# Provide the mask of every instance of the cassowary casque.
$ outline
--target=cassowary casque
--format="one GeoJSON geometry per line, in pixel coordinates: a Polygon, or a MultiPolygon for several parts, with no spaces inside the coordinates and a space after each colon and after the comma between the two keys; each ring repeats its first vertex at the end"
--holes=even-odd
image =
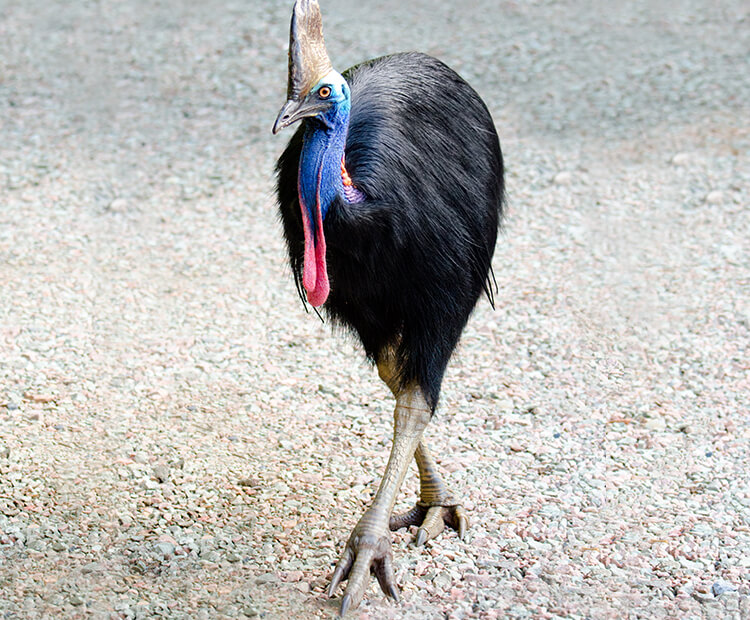
{"type": "Polygon", "coordinates": [[[485,292],[492,303],[491,264],[504,198],[503,161],[495,127],[485,104],[465,80],[441,62],[424,54],[402,53],[367,61],[340,74],[333,69],[323,41],[321,15],[317,0],[296,0],[291,25],[287,99],[273,127],[274,133],[296,122],[303,121],[278,161],[278,200],[292,270],[301,298],[356,334],[396,399],[393,446],[386,469],[372,504],[355,526],[332,578],[328,594],[332,596],[343,579],[348,579],[340,614],[360,604],[372,570],[385,594],[397,599],[389,529],[419,525],[416,541],[419,545],[441,533],[446,523],[463,535],[469,522],[459,501],[445,485],[421,436],[436,408],[444,371],[478,298],[485,292]],[[395,500],[412,458],[416,459],[420,480],[420,499],[407,515],[391,516],[395,500]]]}

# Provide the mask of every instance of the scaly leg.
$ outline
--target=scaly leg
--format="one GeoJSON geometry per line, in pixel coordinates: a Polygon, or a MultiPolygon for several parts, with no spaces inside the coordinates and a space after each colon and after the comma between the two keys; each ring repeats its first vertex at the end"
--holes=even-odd
{"type": "Polygon", "coordinates": [[[397,402],[394,414],[394,439],[389,461],[372,505],[363,515],[349,537],[343,554],[334,571],[328,591],[329,596],[333,595],[342,580],[348,578],[348,582],[341,605],[340,616],[359,604],[367,587],[370,571],[374,572],[384,593],[398,601],[398,596],[392,564],[391,537],[389,529],[389,521],[397,495],[432,412],[419,387],[414,385],[397,393],[397,402]]]}
{"type": "MultiPolygon", "coordinates": [[[[443,530],[446,523],[452,528],[458,531],[459,537],[463,539],[470,523],[464,509],[456,500],[441,478],[435,462],[423,439],[415,450],[415,455],[420,477],[420,499],[412,509],[403,515],[391,516],[389,526],[392,531],[412,525],[420,525],[415,541],[418,546],[438,536],[443,530]]],[[[396,396],[398,387],[396,380],[395,359],[393,349],[385,350],[377,366],[379,376],[396,396]]]]}
{"type": "Polygon", "coordinates": [[[458,531],[459,536],[462,540],[469,525],[468,518],[463,508],[446,486],[437,470],[437,466],[424,441],[421,440],[415,452],[415,456],[419,472],[420,482],[420,499],[412,509],[404,514],[391,517],[389,526],[391,530],[395,530],[412,525],[419,525],[415,544],[421,545],[439,535],[443,530],[446,524],[458,531]]]}

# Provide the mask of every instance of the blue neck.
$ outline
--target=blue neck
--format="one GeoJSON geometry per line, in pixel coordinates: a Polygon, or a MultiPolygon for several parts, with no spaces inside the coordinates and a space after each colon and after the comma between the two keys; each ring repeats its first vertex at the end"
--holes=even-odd
{"type": "Polygon", "coordinates": [[[343,194],[343,185],[341,173],[341,163],[344,152],[349,121],[350,103],[348,98],[334,104],[325,114],[307,121],[303,141],[299,170],[299,183],[300,197],[308,211],[311,223],[315,226],[315,209],[319,189],[321,214],[324,219],[331,204],[337,196],[343,194]]]}

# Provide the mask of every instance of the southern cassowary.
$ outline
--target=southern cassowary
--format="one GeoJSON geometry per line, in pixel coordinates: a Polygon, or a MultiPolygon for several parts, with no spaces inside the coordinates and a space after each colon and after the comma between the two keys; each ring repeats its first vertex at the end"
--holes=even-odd
{"type": "Polygon", "coordinates": [[[278,161],[278,198],[290,262],[300,296],[333,320],[353,330],[396,399],[392,453],[372,505],[357,522],[331,580],[329,595],[348,577],[340,613],[360,604],[372,570],[385,593],[397,600],[389,530],[418,524],[417,545],[437,536],[447,523],[462,536],[469,523],[458,499],[445,486],[421,437],[436,408],[444,371],[478,298],[485,292],[492,302],[491,265],[504,198],[503,163],[499,141],[491,116],[481,98],[460,76],[437,59],[418,53],[396,54],[365,62],[340,74],[333,69],[324,46],[321,15],[317,0],[296,0],[291,24],[288,97],[273,127],[274,133],[298,121],[303,121],[278,161]],[[412,458],[416,458],[420,479],[420,499],[410,513],[392,518],[393,505],[412,458]]]}

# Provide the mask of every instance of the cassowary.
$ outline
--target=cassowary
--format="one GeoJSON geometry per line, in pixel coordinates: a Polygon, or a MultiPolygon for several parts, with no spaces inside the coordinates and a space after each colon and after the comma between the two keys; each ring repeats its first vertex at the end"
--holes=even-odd
{"type": "Polygon", "coordinates": [[[417,545],[438,535],[447,523],[462,536],[469,524],[463,508],[442,480],[421,435],[435,411],[445,369],[470,314],[483,291],[492,300],[491,265],[504,198],[503,163],[499,141],[491,116],[481,98],[460,76],[437,59],[418,53],[395,54],[365,62],[341,74],[333,70],[323,42],[321,13],[316,0],[297,0],[292,16],[289,55],[288,97],[273,127],[273,133],[296,122],[303,121],[278,161],[278,199],[289,258],[300,297],[355,333],[396,399],[393,444],[387,467],[372,504],[357,523],[331,578],[329,596],[345,578],[349,579],[341,605],[341,615],[360,604],[372,570],[385,594],[397,599],[389,530],[418,524],[417,545]],[[408,514],[392,517],[393,505],[412,458],[416,458],[420,480],[420,499],[408,514]]]}

